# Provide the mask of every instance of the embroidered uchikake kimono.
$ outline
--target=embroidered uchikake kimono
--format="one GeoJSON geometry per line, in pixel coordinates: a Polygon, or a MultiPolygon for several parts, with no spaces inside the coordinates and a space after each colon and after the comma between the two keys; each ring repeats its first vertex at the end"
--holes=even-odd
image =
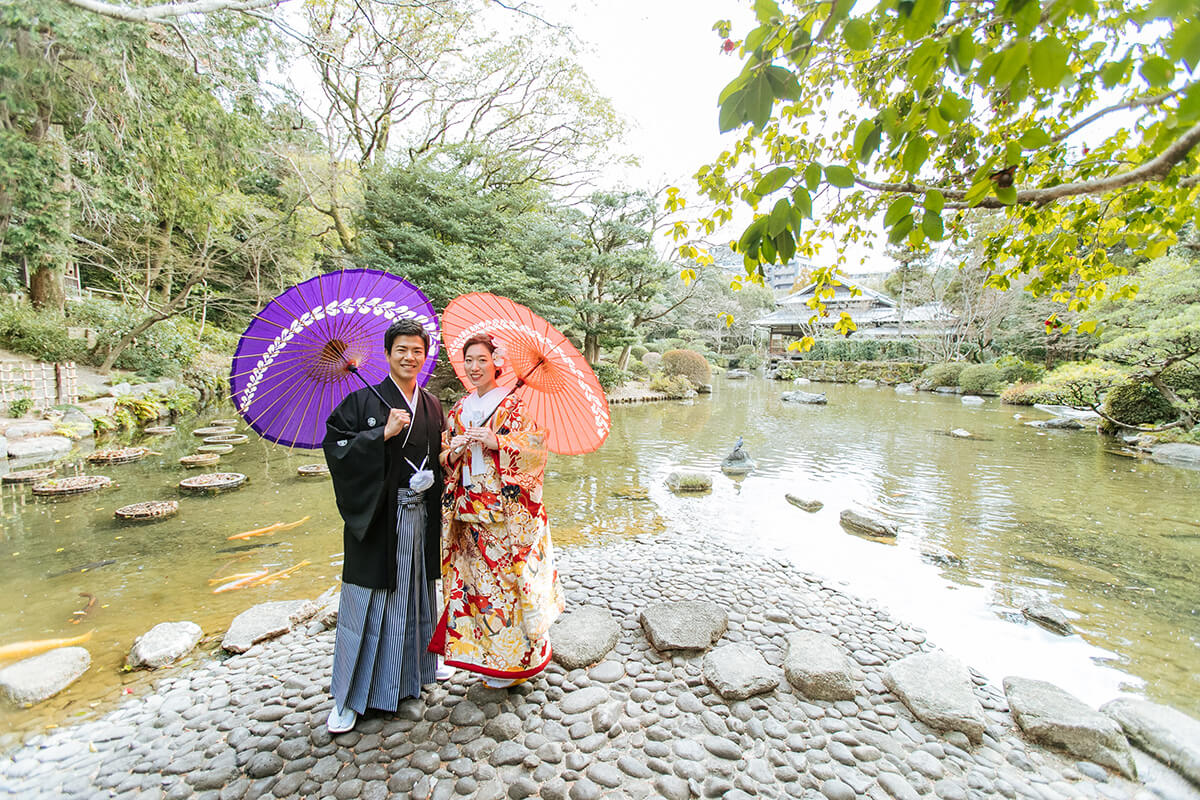
{"type": "Polygon", "coordinates": [[[444,656],[445,664],[499,679],[523,680],[543,670],[552,657],[548,630],[565,605],[555,566],[547,518],[542,502],[543,477],[548,455],[544,433],[523,416],[523,405],[518,397],[500,388],[496,396],[467,396],[452,408],[443,437],[441,461],[447,485],[443,499],[442,580],[446,606],[429,649],[444,656]],[[468,449],[456,463],[448,463],[449,440],[470,425],[480,425],[494,407],[496,411],[487,426],[498,435],[499,451],[468,449]]]}

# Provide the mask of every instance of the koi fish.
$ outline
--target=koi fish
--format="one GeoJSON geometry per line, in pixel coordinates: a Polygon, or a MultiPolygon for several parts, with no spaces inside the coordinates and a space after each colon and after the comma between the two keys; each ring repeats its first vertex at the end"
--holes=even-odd
{"type": "Polygon", "coordinates": [[[267,576],[270,571],[264,567],[261,571],[254,573],[249,573],[234,579],[215,588],[212,593],[220,593],[253,585],[253,581],[267,576]]]}
{"type": "Polygon", "coordinates": [[[75,637],[56,639],[34,640],[20,642],[0,647],[0,662],[27,658],[36,655],[58,648],[79,645],[89,641],[93,634],[92,630],[75,637]]]}
{"type": "Polygon", "coordinates": [[[80,573],[110,565],[116,563],[116,559],[104,559],[53,573],[47,575],[47,578],[54,578],[75,573],[80,573]]]}
{"type": "Polygon", "coordinates": [[[73,612],[72,616],[69,620],[70,624],[79,624],[83,619],[92,609],[96,603],[96,598],[92,593],[82,592],[78,594],[87,600],[85,607],[81,610],[73,612]]]}
{"type": "Polygon", "coordinates": [[[268,575],[265,575],[254,580],[251,585],[256,586],[260,586],[267,585],[276,581],[287,577],[292,573],[301,568],[312,563],[306,559],[293,566],[268,575]]]}
{"type": "Polygon", "coordinates": [[[262,542],[219,549],[216,552],[220,554],[244,552],[262,548],[266,548],[278,546],[281,542],[262,542]]]}
{"type": "Polygon", "coordinates": [[[312,516],[306,516],[301,519],[291,523],[278,522],[264,527],[247,531],[227,537],[230,540],[237,540],[246,539],[259,536],[268,535],[278,532],[295,528],[303,524],[309,520],[312,516]]]}

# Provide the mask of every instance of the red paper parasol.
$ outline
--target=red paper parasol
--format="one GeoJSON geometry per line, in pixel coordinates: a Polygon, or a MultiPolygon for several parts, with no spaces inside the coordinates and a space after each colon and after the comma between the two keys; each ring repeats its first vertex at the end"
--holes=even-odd
{"type": "Polygon", "coordinates": [[[449,304],[441,318],[442,335],[450,362],[465,387],[473,388],[464,371],[462,345],[469,337],[482,333],[490,334],[508,352],[498,384],[515,388],[535,423],[548,430],[547,447],[551,452],[568,455],[584,454],[597,450],[607,437],[611,424],[606,397],[589,364],[564,335],[531,310],[504,297],[483,293],[473,293],[458,297],[449,304]]]}

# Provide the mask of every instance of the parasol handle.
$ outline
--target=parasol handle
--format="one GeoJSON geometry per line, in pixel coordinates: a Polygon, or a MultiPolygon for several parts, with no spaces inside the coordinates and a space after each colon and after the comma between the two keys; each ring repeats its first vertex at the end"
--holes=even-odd
{"type": "MultiPolygon", "coordinates": [[[[539,367],[546,363],[546,359],[542,355],[534,365],[524,376],[520,376],[514,385],[512,390],[514,393],[522,387],[525,383],[526,378],[533,374],[539,367]]],[[[497,405],[482,424],[484,426],[488,425],[498,409],[499,406],[497,405]]]]}
{"type": "Polygon", "coordinates": [[[387,409],[392,410],[392,406],[385,400],[375,387],[368,382],[360,374],[356,365],[348,361],[347,364],[347,369],[359,379],[380,401],[387,409]]]}

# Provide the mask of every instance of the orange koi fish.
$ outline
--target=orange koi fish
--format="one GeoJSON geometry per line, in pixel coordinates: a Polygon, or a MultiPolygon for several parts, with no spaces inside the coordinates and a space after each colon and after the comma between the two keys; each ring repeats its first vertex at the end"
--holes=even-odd
{"type": "Polygon", "coordinates": [[[226,538],[229,540],[241,540],[259,536],[268,535],[278,532],[295,528],[303,524],[311,518],[310,515],[291,523],[278,522],[264,527],[232,535],[226,538]]]}
{"type": "Polygon", "coordinates": [[[58,648],[79,645],[88,641],[92,636],[93,632],[89,631],[76,637],[56,639],[32,640],[15,643],[0,647],[0,662],[27,658],[36,655],[58,648]]]}
{"type": "Polygon", "coordinates": [[[231,590],[242,588],[252,585],[254,580],[262,578],[268,575],[269,570],[264,568],[258,572],[245,574],[241,576],[230,576],[234,579],[217,587],[213,591],[213,593],[220,593],[231,590]]]}

